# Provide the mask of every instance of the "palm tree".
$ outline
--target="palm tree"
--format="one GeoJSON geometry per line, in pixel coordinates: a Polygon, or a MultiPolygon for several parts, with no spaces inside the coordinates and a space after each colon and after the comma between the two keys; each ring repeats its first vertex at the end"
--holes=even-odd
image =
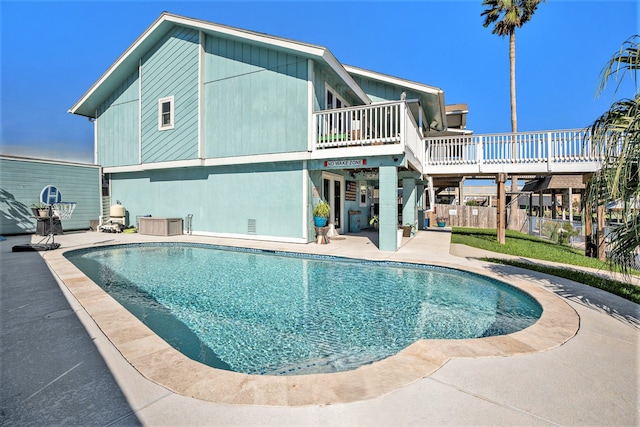
{"type": "MultiPolygon", "coordinates": [[[[480,15],[485,17],[483,25],[486,28],[495,23],[492,33],[502,37],[509,36],[510,89],[511,123],[512,131],[515,135],[517,131],[516,97],[515,60],[515,34],[516,28],[520,28],[531,19],[541,0],[483,0],[482,5],[488,7],[480,15]]],[[[511,206],[511,216],[510,228],[519,228],[516,221],[519,205],[512,201],[511,206]]],[[[516,193],[518,189],[518,176],[512,176],[512,193],[516,193]]],[[[514,157],[518,154],[514,139],[513,144],[514,157]]]]}
{"type": "Polygon", "coordinates": [[[622,99],[617,101],[589,127],[593,144],[593,150],[603,158],[603,167],[595,173],[587,186],[586,199],[587,204],[599,206],[612,201],[619,201],[622,209],[622,225],[615,229],[610,236],[611,243],[609,261],[620,266],[624,269],[639,268],[636,250],[640,247],[640,179],[639,173],[640,151],[640,93],[637,86],[636,72],[640,67],[640,36],[636,35],[624,42],[619,51],[615,53],[602,70],[597,95],[603,92],[609,80],[617,80],[616,94],[625,74],[630,73],[636,85],[634,99],[622,99]]]}

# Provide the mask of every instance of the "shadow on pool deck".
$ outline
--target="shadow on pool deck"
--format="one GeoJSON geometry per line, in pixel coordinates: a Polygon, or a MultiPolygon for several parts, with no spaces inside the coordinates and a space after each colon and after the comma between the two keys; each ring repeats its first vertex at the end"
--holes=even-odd
{"type": "Polygon", "coordinates": [[[29,243],[31,236],[16,236],[0,242],[0,292],[1,322],[0,339],[2,343],[0,370],[0,424],[6,426],[45,425],[141,425],[93,341],[69,304],[40,254],[35,252],[12,253],[13,245],[29,243]]]}

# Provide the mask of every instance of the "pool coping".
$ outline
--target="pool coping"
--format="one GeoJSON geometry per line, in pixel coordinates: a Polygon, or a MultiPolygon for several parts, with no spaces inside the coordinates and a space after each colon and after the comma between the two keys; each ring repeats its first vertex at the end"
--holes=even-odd
{"type": "MultiPolygon", "coordinates": [[[[524,280],[512,277],[507,283],[533,296],[543,308],[542,316],[535,324],[521,331],[507,335],[472,339],[448,340],[420,340],[388,358],[348,371],[334,373],[287,376],[251,375],[216,369],[190,359],[169,345],[123,307],[63,256],[66,251],[115,245],[108,244],[89,244],[47,252],[43,256],[59,283],[69,291],[121,355],[145,378],[175,393],[201,400],[222,403],[279,406],[326,405],[373,399],[404,387],[434,373],[450,360],[456,358],[506,357],[547,351],[562,345],[576,335],[580,325],[579,316],[569,304],[551,292],[524,280]]],[[[411,264],[427,264],[467,271],[505,282],[505,278],[481,268],[433,262],[405,261],[411,264]]],[[[250,245],[229,245],[230,249],[241,247],[252,249],[250,245]]],[[[338,258],[377,261],[369,258],[344,257],[338,258]]],[[[190,243],[209,244],[204,238],[190,243]]],[[[187,243],[178,239],[161,242],[187,243]]]]}

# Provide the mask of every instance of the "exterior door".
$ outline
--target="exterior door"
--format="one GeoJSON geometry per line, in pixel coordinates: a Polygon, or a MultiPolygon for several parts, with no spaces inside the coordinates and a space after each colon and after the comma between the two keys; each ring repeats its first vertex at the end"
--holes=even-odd
{"type": "Polygon", "coordinates": [[[343,215],[343,200],[344,178],[338,175],[323,173],[322,199],[328,202],[331,207],[331,212],[328,223],[333,224],[335,229],[338,233],[342,233],[343,215]]]}
{"type": "MultiPolygon", "coordinates": [[[[345,116],[342,114],[335,113],[327,116],[327,121],[326,126],[328,131],[333,134],[341,134],[346,132],[346,124],[344,121],[345,116]]],[[[325,105],[325,109],[331,110],[332,109],[338,109],[349,106],[330,86],[326,85],[325,105]]]]}

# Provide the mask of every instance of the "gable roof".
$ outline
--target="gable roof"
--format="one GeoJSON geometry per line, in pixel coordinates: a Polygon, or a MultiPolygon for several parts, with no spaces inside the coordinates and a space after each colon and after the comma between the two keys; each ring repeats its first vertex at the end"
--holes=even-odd
{"type": "Polygon", "coordinates": [[[141,34],[138,38],[105,72],[89,89],[67,112],[89,117],[95,117],[95,112],[100,104],[127,76],[131,75],[139,65],[140,58],[159,41],[170,29],[176,25],[231,39],[243,41],[258,45],[263,45],[274,49],[292,53],[319,61],[335,72],[364,104],[370,104],[371,100],[329,50],[324,47],[277,37],[265,34],[186,17],[163,12],[157,20],[141,34]]]}
{"type": "Polygon", "coordinates": [[[526,192],[530,191],[533,192],[549,192],[552,190],[563,190],[569,188],[576,190],[582,190],[586,188],[582,175],[552,175],[540,177],[525,183],[521,191],[526,192]]]}
{"type": "MultiPolygon", "coordinates": [[[[370,80],[378,81],[413,91],[419,94],[419,98],[423,105],[427,105],[427,99],[435,97],[437,100],[437,113],[438,117],[435,118],[441,128],[440,130],[445,130],[447,125],[443,90],[439,88],[385,74],[364,69],[348,65],[343,66],[351,75],[360,76],[370,80]]],[[[417,116],[416,112],[412,111],[414,117],[417,116]]],[[[412,110],[417,107],[411,106],[412,110]]]]}

